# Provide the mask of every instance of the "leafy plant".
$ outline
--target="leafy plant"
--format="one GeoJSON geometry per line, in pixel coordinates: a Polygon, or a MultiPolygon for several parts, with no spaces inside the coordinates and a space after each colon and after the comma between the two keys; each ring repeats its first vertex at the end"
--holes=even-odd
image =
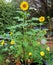
{"type": "MultiPolygon", "coordinates": [[[[28,61],[30,58],[30,63],[32,59],[34,61],[32,62],[37,62],[41,65],[42,65],[42,60],[49,61],[50,59],[50,49],[45,43],[44,45],[42,44],[41,43],[42,38],[46,38],[43,36],[47,33],[45,33],[46,29],[45,31],[41,29],[41,25],[45,24],[45,17],[41,16],[39,21],[39,18],[34,18],[36,17],[29,18],[30,14],[30,12],[29,11],[25,11],[27,8],[28,10],[28,7],[25,9],[23,8],[24,11],[20,10],[20,7],[18,10],[17,12],[16,10],[17,16],[12,18],[17,20],[17,21],[16,25],[8,26],[7,28],[11,31],[9,32],[8,33],[3,35],[4,37],[4,39],[0,42],[1,48],[0,52],[3,53],[5,52],[5,54],[12,54],[15,59],[19,58],[19,60],[23,61],[21,62],[25,61],[25,65],[26,65],[26,59],[28,61]],[[38,29],[34,29],[35,25],[36,26],[39,25],[40,25],[40,28],[38,29]]],[[[23,3],[28,4],[26,2],[23,3]]],[[[29,5],[25,5],[27,6],[29,5]]]]}

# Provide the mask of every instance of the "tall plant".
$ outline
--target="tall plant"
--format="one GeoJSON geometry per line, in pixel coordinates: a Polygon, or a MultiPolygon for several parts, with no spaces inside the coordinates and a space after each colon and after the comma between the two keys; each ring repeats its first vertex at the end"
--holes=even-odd
{"type": "MultiPolygon", "coordinates": [[[[44,45],[44,47],[41,43],[41,39],[46,37],[43,36],[46,34],[46,30],[42,30],[41,27],[42,24],[43,26],[45,19],[45,17],[41,16],[42,17],[38,18],[33,17],[29,19],[30,14],[29,11],[26,11],[29,9],[29,5],[28,2],[23,1],[20,5],[20,7],[18,11],[16,11],[18,15],[17,17],[14,17],[14,19],[17,19],[19,23],[17,23],[17,25],[9,27],[9,28],[11,31],[12,33],[13,31],[13,35],[11,36],[11,40],[13,40],[17,43],[15,43],[16,47],[15,45],[15,50],[17,50],[16,54],[15,52],[15,57],[18,58],[18,57],[22,60],[20,61],[25,61],[25,65],[26,65],[26,60],[31,59],[29,60],[33,59],[35,61],[33,62],[38,62],[39,60],[39,64],[42,64],[41,60],[42,61],[44,58],[47,62],[49,58],[50,59],[51,58],[47,56],[50,56],[50,48],[46,46],[48,45],[44,45]],[[34,26],[38,26],[36,25],[40,25],[40,28],[35,30],[34,27],[34,26]],[[41,22],[38,24],[37,21],[41,22]],[[20,9],[21,7],[21,11],[20,9]]],[[[44,43],[46,43],[45,41],[44,43]]]]}
{"type": "Polygon", "coordinates": [[[17,16],[13,18],[16,19],[18,23],[17,24],[10,27],[9,25],[8,29],[10,29],[10,32],[7,33],[10,33],[6,35],[5,33],[4,38],[9,37],[7,38],[11,38],[10,39],[6,41],[4,40],[3,39],[0,43],[1,43],[1,50],[0,51],[1,53],[6,52],[4,53],[13,55],[13,57],[17,59],[17,58],[23,62],[25,61],[25,64],[23,65],[26,65],[26,61],[28,61],[29,63],[29,59],[31,63],[31,59],[32,60],[35,62],[37,62],[41,65],[42,63],[42,61],[43,59],[49,62],[50,60],[50,49],[46,44],[42,45],[41,43],[41,39],[44,38],[45,33],[46,31],[41,29],[41,25],[43,25],[45,20],[45,17],[41,16],[42,17],[38,18],[33,17],[29,19],[30,14],[28,10],[29,9],[29,5],[28,2],[23,1],[22,3],[21,1],[20,8],[15,12],[17,12],[17,16]],[[35,26],[39,25],[40,23],[40,28],[35,30],[34,27],[35,26]],[[39,23],[37,23],[38,20],[39,23]]]}

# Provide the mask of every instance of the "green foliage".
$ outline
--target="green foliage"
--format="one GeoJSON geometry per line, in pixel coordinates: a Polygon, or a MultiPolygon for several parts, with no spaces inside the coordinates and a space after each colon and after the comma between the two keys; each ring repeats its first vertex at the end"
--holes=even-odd
{"type": "Polygon", "coordinates": [[[16,23],[13,18],[15,15],[16,5],[15,5],[12,3],[6,4],[1,0],[3,2],[0,2],[0,32],[1,30],[0,34],[4,32],[4,31],[7,27],[8,26],[15,25],[16,23]]]}
{"type": "Polygon", "coordinates": [[[3,32],[5,28],[6,30],[6,28],[10,30],[7,34],[5,32],[3,35],[3,41],[4,39],[3,43],[1,39],[0,43],[0,47],[1,51],[0,49],[0,54],[5,53],[5,55],[13,55],[15,59],[16,57],[16,59],[19,58],[19,60],[25,61],[26,60],[30,59],[31,61],[31,59],[35,62],[37,62],[41,65],[42,65],[42,60],[49,61],[51,61],[50,58],[51,60],[50,55],[50,51],[48,51],[46,50],[47,46],[46,44],[42,45],[44,44],[41,44],[41,40],[46,38],[43,36],[46,34],[43,29],[42,31],[41,29],[41,25],[46,24],[44,23],[45,21],[42,23],[39,22],[39,18],[35,18],[35,17],[30,18],[29,19],[30,15],[29,11],[21,11],[19,7],[18,9],[15,13],[16,8],[15,10],[14,7],[12,8],[13,5],[9,5],[8,3],[8,5],[3,3],[2,5],[4,6],[0,6],[1,12],[0,10],[1,16],[0,15],[1,20],[0,18],[1,27],[0,25],[1,32],[3,29],[3,32]],[[43,58],[40,54],[40,53],[42,50],[45,54],[43,58]],[[34,29],[34,26],[38,26],[36,25],[40,25],[40,28],[38,29],[34,29]],[[30,57],[29,53],[33,53],[32,54],[30,57]]]}
{"type": "MultiPolygon", "coordinates": [[[[16,41],[16,45],[15,48],[17,51],[15,54],[16,59],[17,57],[21,57],[19,58],[23,60],[21,61],[28,59],[33,59],[35,63],[36,62],[39,62],[39,64],[42,64],[42,61],[43,59],[47,61],[50,60],[50,52],[47,52],[46,49],[47,45],[43,45],[41,44],[41,40],[45,38],[44,35],[46,34],[43,29],[42,31],[41,29],[41,25],[45,24],[43,23],[39,23],[39,24],[36,22],[33,21],[38,21],[38,18],[33,17],[30,19],[27,18],[31,15],[30,14],[29,12],[17,11],[16,11],[18,15],[17,17],[14,17],[14,19],[18,20],[19,23],[18,24],[14,26],[8,27],[13,33],[14,34],[10,37],[16,41]],[[44,51],[45,55],[43,58],[40,54],[41,51],[44,51]],[[38,26],[36,25],[40,25],[40,28],[35,30],[34,27],[34,26],[38,26]],[[30,51],[32,54],[32,56],[29,56],[30,51]],[[17,29],[17,30],[16,31],[16,29],[17,29]],[[19,30],[18,31],[18,29],[19,29],[19,30]],[[44,48],[43,49],[43,47],[44,47],[44,48]],[[49,57],[48,58],[48,56],[49,56],[49,57]]],[[[47,30],[45,30],[45,31],[46,31],[47,30]]]]}
{"type": "Polygon", "coordinates": [[[2,65],[4,60],[4,55],[0,55],[0,64],[2,65]]]}

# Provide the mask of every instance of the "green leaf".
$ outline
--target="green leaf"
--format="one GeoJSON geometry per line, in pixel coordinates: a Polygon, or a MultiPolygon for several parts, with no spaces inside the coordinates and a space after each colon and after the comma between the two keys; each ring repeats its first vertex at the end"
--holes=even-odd
{"type": "Polygon", "coordinates": [[[18,32],[15,33],[16,36],[21,35],[22,35],[22,33],[18,31],[18,32]]]}
{"type": "Polygon", "coordinates": [[[29,35],[34,35],[33,32],[30,31],[28,32],[25,33],[29,35]]]}
{"type": "Polygon", "coordinates": [[[24,19],[23,18],[19,18],[18,21],[22,21],[23,23],[24,19]]]}
{"type": "Polygon", "coordinates": [[[19,17],[15,17],[12,19],[19,19],[19,17]]]}
{"type": "Polygon", "coordinates": [[[26,41],[24,41],[23,44],[24,47],[27,47],[28,46],[28,42],[26,41]]]}
{"type": "Polygon", "coordinates": [[[33,17],[32,20],[33,21],[38,21],[38,18],[33,17]]]}
{"type": "Polygon", "coordinates": [[[39,25],[43,25],[45,23],[39,23],[39,25]]]}
{"type": "Polygon", "coordinates": [[[2,65],[2,64],[4,60],[4,55],[2,54],[0,54],[0,64],[2,65]]]}
{"type": "Polygon", "coordinates": [[[6,52],[8,50],[7,46],[6,48],[4,48],[3,47],[2,52],[6,52]]]}
{"type": "Polygon", "coordinates": [[[13,50],[15,48],[12,46],[10,46],[10,49],[13,50]]]}

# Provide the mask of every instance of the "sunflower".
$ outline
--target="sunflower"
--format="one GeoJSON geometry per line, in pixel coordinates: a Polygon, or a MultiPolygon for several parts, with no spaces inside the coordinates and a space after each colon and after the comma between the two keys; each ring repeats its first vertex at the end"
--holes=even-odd
{"type": "Polygon", "coordinates": [[[14,40],[11,40],[10,44],[13,44],[11,45],[15,44],[15,41],[14,40]]]}
{"type": "Polygon", "coordinates": [[[28,10],[29,6],[28,2],[24,1],[22,2],[21,2],[20,6],[21,10],[25,11],[28,10]]]}
{"type": "Polygon", "coordinates": [[[5,44],[4,40],[2,40],[1,45],[4,45],[5,44]]]}
{"type": "Polygon", "coordinates": [[[46,50],[49,51],[50,51],[50,47],[47,47],[46,50]]]}
{"type": "Polygon", "coordinates": [[[11,32],[9,32],[10,36],[12,36],[14,34],[11,32]]]}
{"type": "Polygon", "coordinates": [[[39,22],[44,22],[45,21],[45,17],[44,16],[40,16],[42,17],[39,17],[39,22]]]}
{"type": "Polygon", "coordinates": [[[44,56],[45,54],[42,50],[40,53],[41,56],[44,56]]]}
{"type": "Polygon", "coordinates": [[[29,52],[29,56],[33,55],[31,54],[33,53],[29,52]]]}

